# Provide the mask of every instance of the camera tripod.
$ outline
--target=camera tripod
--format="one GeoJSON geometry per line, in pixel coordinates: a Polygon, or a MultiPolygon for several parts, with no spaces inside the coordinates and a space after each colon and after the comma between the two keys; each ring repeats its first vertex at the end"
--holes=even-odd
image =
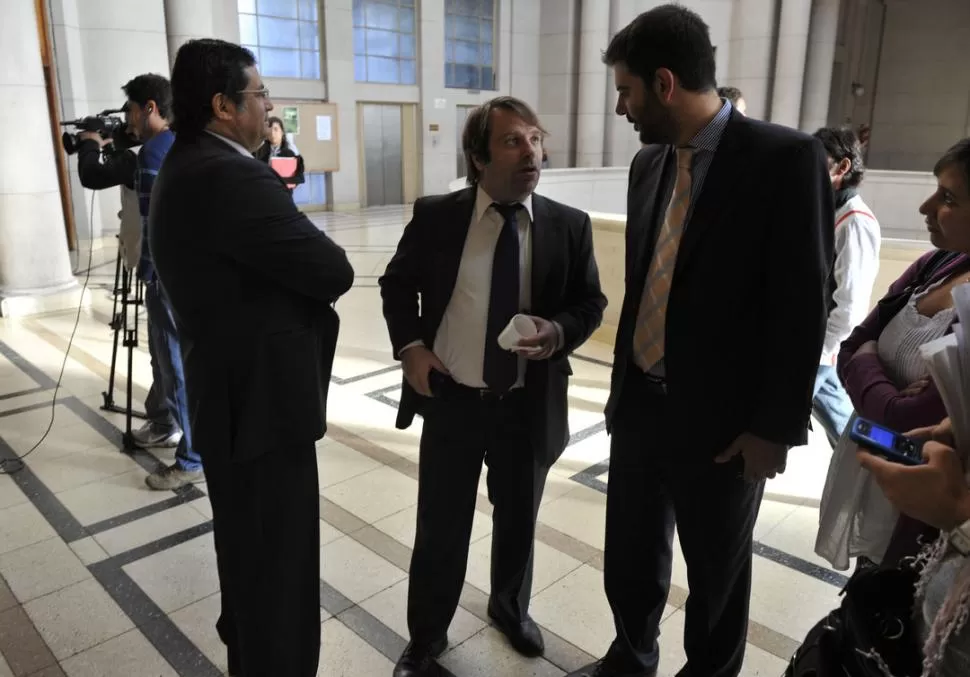
{"type": "Polygon", "coordinates": [[[110,326],[114,333],[111,363],[107,391],[102,393],[104,400],[102,410],[125,414],[125,428],[122,439],[124,452],[136,450],[132,434],[132,418],[146,419],[146,413],[132,410],[133,376],[133,351],[138,347],[139,309],[144,304],[144,283],[130,270],[124,264],[120,245],[116,261],[115,280],[113,290],[114,304],[110,326]],[[119,345],[127,350],[127,379],[124,408],[114,402],[114,395],[119,349],[119,345]]]}

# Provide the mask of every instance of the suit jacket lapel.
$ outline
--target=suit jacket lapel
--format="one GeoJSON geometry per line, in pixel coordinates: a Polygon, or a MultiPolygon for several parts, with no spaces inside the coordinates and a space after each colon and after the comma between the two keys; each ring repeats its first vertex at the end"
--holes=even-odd
{"type": "Polygon", "coordinates": [[[436,334],[448,302],[453,294],[466,240],[475,206],[476,191],[475,187],[469,187],[459,192],[449,213],[434,231],[438,239],[441,254],[438,258],[438,281],[442,302],[440,308],[435,309],[436,314],[433,325],[436,334]]]}
{"type": "Polygon", "coordinates": [[[533,220],[531,224],[531,311],[536,312],[536,308],[540,306],[543,295],[545,284],[550,272],[555,254],[557,243],[562,241],[559,235],[560,223],[553,218],[548,201],[541,196],[533,194],[533,220]]]}
{"type": "Polygon", "coordinates": [[[684,267],[709,228],[716,224],[723,225],[722,213],[726,204],[731,204],[731,196],[737,181],[744,173],[744,168],[740,162],[741,134],[739,115],[735,110],[724,131],[705,178],[698,200],[691,213],[680,243],[675,269],[675,274],[684,267]]]}
{"type": "Polygon", "coordinates": [[[643,178],[628,202],[628,230],[632,224],[635,229],[633,230],[635,259],[633,269],[639,282],[638,286],[642,287],[649,263],[652,258],[658,230],[662,222],[664,205],[658,204],[664,197],[665,161],[668,157],[669,152],[659,152],[652,154],[648,163],[640,170],[643,178]]]}

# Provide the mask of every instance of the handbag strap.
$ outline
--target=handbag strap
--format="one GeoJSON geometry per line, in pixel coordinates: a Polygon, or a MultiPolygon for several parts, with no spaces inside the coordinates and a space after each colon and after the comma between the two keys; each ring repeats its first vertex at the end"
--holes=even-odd
{"type": "Polygon", "coordinates": [[[937,273],[942,270],[961,257],[962,253],[940,250],[938,250],[930,257],[918,273],[917,277],[912,284],[907,287],[911,294],[920,288],[928,284],[937,273]]]}
{"type": "Polygon", "coordinates": [[[960,253],[941,250],[937,250],[929,257],[910,282],[904,289],[879,301],[877,306],[880,310],[879,315],[879,332],[881,333],[892,319],[905,307],[912,295],[922,288],[928,285],[937,274],[952,264],[964,255],[960,253]]]}

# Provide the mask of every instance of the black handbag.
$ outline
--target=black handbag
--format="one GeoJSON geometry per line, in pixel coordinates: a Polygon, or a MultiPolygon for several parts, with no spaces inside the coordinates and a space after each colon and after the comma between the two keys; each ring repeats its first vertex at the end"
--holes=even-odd
{"type": "Polygon", "coordinates": [[[843,589],[841,606],[813,627],[791,659],[784,677],[920,677],[922,670],[922,652],[914,622],[915,590],[919,572],[911,560],[895,568],[870,567],[857,570],[843,589]]]}

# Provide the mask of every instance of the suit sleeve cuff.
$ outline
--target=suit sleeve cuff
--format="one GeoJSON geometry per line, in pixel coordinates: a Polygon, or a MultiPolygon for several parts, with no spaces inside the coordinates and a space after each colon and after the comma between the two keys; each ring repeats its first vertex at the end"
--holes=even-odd
{"type": "Polygon", "coordinates": [[[403,346],[398,352],[399,357],[403,356],[406,351],[414,347],[419,346],[424,346],[424,342],[421,340],[415,340],[403,346]]]}
{"type": "Polygon", "coordinates": [[[563,349],[565,343],[564,330],[561,324],[556,321],[552,322],[556,330],[557,334],[557,342],[555,350],[557,352],[563,349]]]}

